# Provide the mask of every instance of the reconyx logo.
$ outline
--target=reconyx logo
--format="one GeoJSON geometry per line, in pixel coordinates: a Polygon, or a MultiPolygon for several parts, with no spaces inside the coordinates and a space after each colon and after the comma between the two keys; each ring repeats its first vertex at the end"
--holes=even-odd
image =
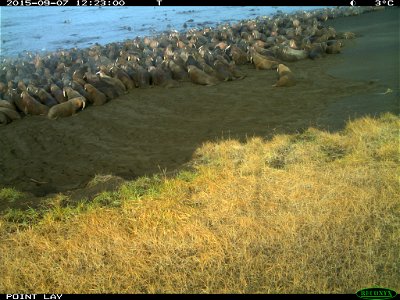
{"type": "Polygon", "coordinates": [[[371,287],[373,288],[368,288],[362,289],[356,292],[356,295],[360,298],[370,300],[374,300],[374,299],[378,300],[382,300],[391,299],[395,297],[396,297],[397,293],[393,290],[385,288],[375,287],[371,287]]]}

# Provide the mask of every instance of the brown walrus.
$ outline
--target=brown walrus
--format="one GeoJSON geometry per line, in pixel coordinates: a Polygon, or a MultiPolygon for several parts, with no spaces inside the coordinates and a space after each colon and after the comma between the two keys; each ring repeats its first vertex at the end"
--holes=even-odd
{"type": "Polygon", "coordinates": [[[122,81],[117,78],[111,77],[106,74],[103,70],[101,70],[97,73],[100,77],[100,79],[110,85],[114,86],[118,91],[119,96],[120,96],[126,93],[126,88],[122,81]]]}
{"type": "Polygon", "coordinates": [[[86,84],[86,82],[82,85],[81,85],[77,82],[74,80],[71,82],[70,82],[69,86],[73,89],[75,90],[84,97],[87,98],[88,98],[88,95],[85,89],[84,88],[84,84],[86,84]]]}
{"type": "Polygon", "coordinates": [[[277,69],[278,75],[279,73],[279,78],[275,85],[272,86],[276,87],[287,87],[294,86],[296,83],[294,76],[289,68],[283,64],[279,64],[277,69]]]}
{"type": "Polygon", "coordinates": [[[284,46],[282,47],[278,47],[277,52],[277,57],[282,60],[285,61],[292,62],[300,60],[305,59],[308,57],[308,51],[304,50],[302,50],[292,49],[292,48],[288,46],[284,46]]]}
{"type": "Polygon", "coordinates": [[[4,83],[0,81],[0,93],[6,93],[7,89],[7,85],[4,83]]]}
{"type": "Polygon", "coordinates": [[[253,49],[250,49],[250,51],[251,59],[257,70],[269,70],[277,67],[279,63],[279,62],[276,61],[262,55],[258,53],[253,49]]]}
{"type": "Polygon", "coordinates": [[[226,50],[229,54],[233,61],[238,65],[243,65],[247,63],[249,59],[247,53],[240,48],[233,44],[229,46],[228,46],[226,50]]]}
{"type": "Polygon", "coordinates": [[[237,79],[242,79],[246,77],[247,75],[247,74],[237,69],[235,62],[231,61],[229,64],[229,69],[234,77],[237,79]]]}
{"type": "Polygon", "coordinates": [[[62,103],[67,101],[68,100],[64,95],[63,91],[55,84],[51,84],[50,91],[51,89],[51,93],[54,97],[58,103],[62,103]]]}
{"type": "Polygon", "coordinates": [[[148,87],[150,84],[150,75],[148,71],[144,68],[139,65],[135,65],[136,75],[134,79],[136,86],[139,87],[143,88],[144,87],[148,87]]]}
{"type": "Polygon", "coordinates": [[[85,69],[81,71],[82,70],[75,70],[72,76],[73,81],[77,82],[79,84],[83,87],[84,84],[86,83],[84,79],[83,80],[84,72],[88,71],[86,67],[85,69]]]}
{"type": "Polygon", "coordinates": [[[49,111],[49,107],[41,103],[35,99],[31,96],[29,94],[27,91],[23,91],[21,94],[19,99],[15,99],[15,103],[19,109],[27,115],[47,115],[48,111],[49,111]]]}
{"type": "Polygon", "coordinates": [[[38,90],[37,95],[38,96],[41,103],[47,105],[45,106],[51,107],[57,104],[58,104],[57,100],[52,97],[47,91],[42,88],[38,90]]]}
{"type": "Polygon", "coordinates": [[[85,72],[85,78],[88,83],[92,85],[101,92],[106,95],[107,99],[111,100],[120,96],[121,90],[110,84],[104,81],[99,77],[89,72],[85,72]]]}
{"type": "Polygon", "coordinates": [[[209,75],[195,66],[193,65],[188,65],[188,72],[190,80],[194,83],[202,85],[206,85],[210,86],[215,85],[218,83],[218,79],[209,75]]]}
{"type": "Polygon", "coordinates": [[[166,72],[160,67],[149,66],[148,71],[150,75],[152,85],[162,86],[170,77],[169,77],[167,72],[166,72]]]}
{"type": "Polygon", "coordinates": [[[6,100],[0,100],[0,107],[4,107],[9,109],[16,110],[16,108],[14,104],[6,100]]]}
{"type": "Polygon", "coordinates": [[[28,90],[27,89],[27,88],[25,84],[21,79],[20,81],[18,81],[17,87],[20,92],[28,90]]]}
{"type": "Polygon", "coordinates": [[[64,95],[65,98],[66,96],[68,100],[79,97],[83,97],[84,96],[79,93],[79,92],[75,90],[71,87],[67,86],[68,87],[64,87],[63,91],[64,95]]]}
{"type": "Polygon", "coordinates": [[[127,90],[130,90],[136,87],[134,82],[127,73],[123,70],[114,66],[110,69],[110,71],[113,77],[119,79],[124,85],[127,90]]]}
{"type": "Polygon", "coordinates": [[[16,90],[18,89],[11,89],[13,90],[8,90],[6,95],[7,97],[7,101],[13,106],[15,110],[20,110],[16,103],[19,101],[20,101],[20,93],[16,90]]]}
{"type": "Polygon", "coordinates": [[[165,60],[164,62],[171,72],[172,78],[172,79],[180,81],[186,81],[189,79],[187,73],[183,67],[176,63],[172,60],[165,60]]]}
{"type": "Polygon", "coordinates": [[[326,53],[331,54],[336,54],[341,52],[342,43],[340,41],[334,40],[330,40],[325,44],[327,44],[326,51],[326,53]]]}
{"type": "Polygon", "coordinates": [[[84,109],[85,107],[85,98],[83,97],[77,97],[71,99],[67,101],[56,105],[50,108],[48,112],[48,118],[52,119],[56,119],[58,118],[71,116],[75,114],[80,108],[84,109]]]}
{"type": "Polygon", "coordinates": [[[223,62],[219,60],[216,60],[214,63],[214,68],[216,72],[216,77],[221,81],[232,81],[234,77],[232,73],[229,68],[229,63],[228,65],[223,62]]]}
{"type": "Polygon", "coordinates": [[[313,43],[309,48],[309,58],[314,59],[322,57],[326,55],[325,53],[326,51],[326,43],[313,43]]]}
{"type": "Polygon", "coordinates": [[[354,39],[356,36],[356,34],[352,32],[339,32],[338,34],[337,32],[336,38],[341,39],[354,39]]]}
{"type": "Polygon", "coordinates": [[[0,112],[6,115],[9,119],[13,121],[21,118],[20,114],[16,111],[13,109],[8,108],[0,106],[0,112]]]}
{"type": "Polygon", "coordinates": [[[105,104],[107,102],[107,98],[105,94],[100,91],[92,85],[88,83],[87,82],[84,87],[88,94],[88,99],[92,104],[96,106],[105,104]]]}

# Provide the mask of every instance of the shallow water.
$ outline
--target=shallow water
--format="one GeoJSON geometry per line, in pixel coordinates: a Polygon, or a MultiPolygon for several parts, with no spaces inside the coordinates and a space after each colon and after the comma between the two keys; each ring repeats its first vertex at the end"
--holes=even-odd
{"type": "Polygon", "coordinates": [[[103,44],[131,39],[140,36],[152,35],[167,30],[175,30],[182,31],[186,29],[194,28],[213,27],[222,23],[230,23],[241,20],[271,15],[279,11],[289,13],[300,10],[311,10],[323,7],[303,7],[299,6],[283,7],[259,6],[255,7],[245,6],[214,6],[210,7],[182,6],[174,7],[154,6],[131,6],[129,7],[0,7],[0,14],[1,29],[0,33],[1,47],[0,56],[14,56],[23,51],[53,51],[61,48],[66,49],[77,47],[81,48],[88,47],[96,43],[103,44]]]}

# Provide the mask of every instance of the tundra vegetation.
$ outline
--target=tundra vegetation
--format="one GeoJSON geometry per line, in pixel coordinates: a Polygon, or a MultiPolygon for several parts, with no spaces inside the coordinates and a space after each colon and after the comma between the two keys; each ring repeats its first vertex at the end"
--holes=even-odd
{"type": "MultiPolygon", "coordinates": [[[[349,122],[343,131],[332,133],[311,128],[304,132],[292,135],[277,135],[269,141],[256,137],[250,138],[244,143],[231,139],[205,143],[196,151],[190,164],[173,176],[161,174],[122,183],[117,190],[99,193],[93,200],[83,199],[77,202],[62,194],[55,195],[39,208],[22,209],[12,208],[2,212],[0,223],[0,292],[5,293],[281,293],[353,293],[362,288],[377,285],[400,291],[399,238],[400,234],[399,169],[399,116],[385,114],[377,118],[365,117],[349,122]]],[[[10,207],[24,197],[24,193],[11,188],[1,188],[0,199],[10,202],[10,207]]],[[[111,177],[98,174],[88,186],[94,185],[111,177]]]]}

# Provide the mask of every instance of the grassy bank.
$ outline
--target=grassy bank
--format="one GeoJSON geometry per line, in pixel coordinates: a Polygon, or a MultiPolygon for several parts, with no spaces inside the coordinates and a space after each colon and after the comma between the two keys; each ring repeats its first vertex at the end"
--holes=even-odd
{"type": "MultiPolygon", "coordinates": [[[[92,201],[71,202],[66,195],[58,195],[42,208],[27,210],[10,210],[2,214],[0,225],[0,291],[4,293],[209,293],[353,293],[362,288],[377,285],[400,290],[399,235],[400,237],[399,168],[399,118],[389,113],[378,119],[365,118],[350,122],[342,133],[328,133],[311,128],[300,135],[278,135],[271,141],[253,138],[244,143],[232,140],[204,144],[193,158],[191,171],[183,171],[172,178],[163,175],[126,182],[115,192],[102,192],[92,201]]],[[[16,201],[24,195],[13,189],[2,189],[0,193],[6,201],[16,201]]],[[[97,176],[94,181],[108,180],[106,176],[97,176]]]]}

